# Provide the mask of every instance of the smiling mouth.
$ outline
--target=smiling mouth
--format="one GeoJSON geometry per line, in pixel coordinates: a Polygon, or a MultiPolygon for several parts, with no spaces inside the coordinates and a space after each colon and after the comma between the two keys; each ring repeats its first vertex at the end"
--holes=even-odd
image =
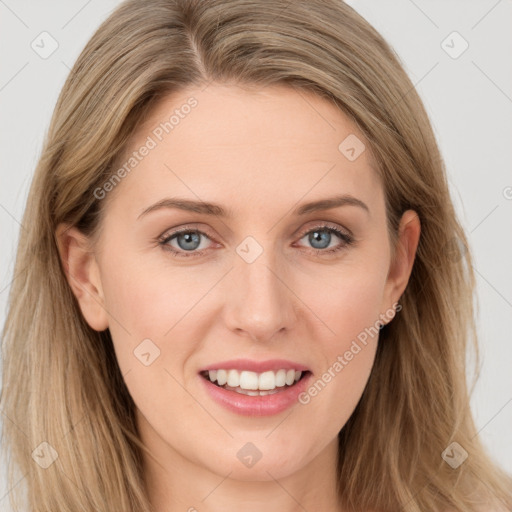
{"type": "Polygon", "coordinates": [[[294,386],[310,374],[311,371],[282,370],[259,373],[249,371],[225,370],[215,370],[203,371],[199,373],[204,379],[218,387],[241,394],[251,396],[264,396],[282,392],[294,386]]]}

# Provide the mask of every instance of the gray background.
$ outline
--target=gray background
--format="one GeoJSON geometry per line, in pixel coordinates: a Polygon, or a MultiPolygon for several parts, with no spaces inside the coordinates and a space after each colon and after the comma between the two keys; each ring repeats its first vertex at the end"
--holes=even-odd
{"type": "MultiPolygon", "coordinates": [[[[482,371],[472,397],[471,406],[483,441],[496,461],[512,473],[512,342],[509,332],[512,307],[512,174],[511,169],[512,115],[512,61],[511,0],[440,0],[434,1],[406,0],[388,1],[350,0],[350,4],[374,26],[393,46],[425,103],[446,163],[454,202],[468,234],[475,261],[480,307],[478,321],[482,358],[482,371]],[[466,40],[469,46],[465,52],[458,56],[466,40]]],[[[27,192],[57,96],[73,63],[93,32],[119,2],[115,0],[57,1],[0,0],[0,160],[1,165],[0,208],[1,243],[0,260],[0,325],[4,323],[9,287],[12,279],[15,250],[27,192]],[[30,46],[38,44],[48,51],[53,43],[48,36],[39,36],[46,30],[59,45],[52,55],[43,58],[30,46]]],[[[9,511],[4,466],[4,460],[0,464],[0,511],[9,511]]]]}

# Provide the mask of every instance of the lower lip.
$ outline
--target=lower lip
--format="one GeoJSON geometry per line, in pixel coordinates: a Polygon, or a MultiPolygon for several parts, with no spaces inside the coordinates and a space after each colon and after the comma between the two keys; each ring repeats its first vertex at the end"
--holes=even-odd
{"type": "Polygon", "coordinates": [[[252,396],[246,395],[222,388],[200,375],[199,378],[203,381],[207,391],[214,400],[227,409],[240,415],[253,416],[268,416],[278,414],[284,411],[293,405],[298,403],[298,396],[305,390],[312,375],[313,374],[309,373],[293,385],[285,388],[281,391],[277,393],[261,396],[252,396]]]}

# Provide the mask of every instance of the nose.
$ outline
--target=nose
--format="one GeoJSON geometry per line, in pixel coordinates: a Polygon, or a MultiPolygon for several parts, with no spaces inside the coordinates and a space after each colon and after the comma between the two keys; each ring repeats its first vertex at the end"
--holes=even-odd
{"type": "Polygon", "coordinates": [[[235,267],[230,274],[224,311],[226,324],[229,329],[239,335],[250,337],[253,341],[264,342],[269,341],[272,337],[296,324],[296,315],[294,305],[295,296],[287,279],[283,266],[277,266],[270,250],[265,250],[255,261],[249,263],[238,257],[235,258],[235,267]]]}

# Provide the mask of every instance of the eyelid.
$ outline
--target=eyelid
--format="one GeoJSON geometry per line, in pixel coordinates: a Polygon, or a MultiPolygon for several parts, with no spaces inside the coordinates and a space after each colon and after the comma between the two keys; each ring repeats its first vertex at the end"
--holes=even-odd
{"type": "Polygon", "coordinates": [[[318,229],[325,229],[329,228],[341,232],[351,239],[355,239],[355,237],[349,229],[332,222],[318,220],[320,221],[312,221],[304,228],[299,231],[299,238],[301,238],[308,233],[313,230],[318,229]]]}
{"type": "Polygon", "coordinates": [[[193,231],[198,232],[202,234],[207,235],[210,240],[214,240],[214,238],[209,231],[208,228],[201,228],[196,225],[191,224],[188,224],[175,228],[168,229],[161,234],[157,238],[158,241],[164,241],[174,236],[183,232],[193,231]]]}

